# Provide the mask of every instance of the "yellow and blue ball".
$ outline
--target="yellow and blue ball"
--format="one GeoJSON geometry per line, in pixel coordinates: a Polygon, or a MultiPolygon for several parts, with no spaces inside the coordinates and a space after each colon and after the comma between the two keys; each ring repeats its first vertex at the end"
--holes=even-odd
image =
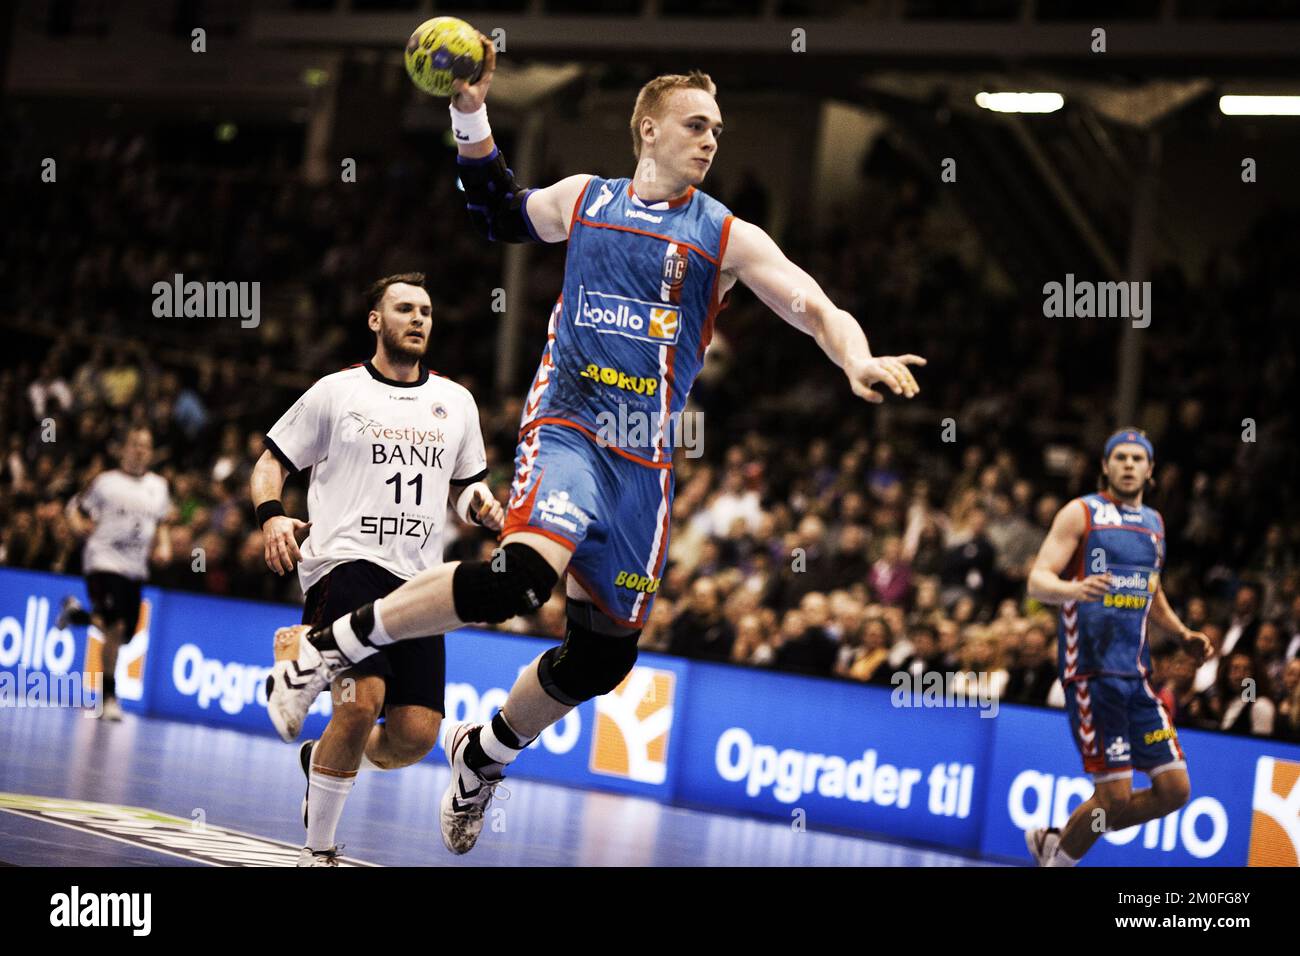
{"type": "Polygon", "coordinates": [[[481,76],[484,58],[484,47],[478,33],[469,23],[456,17],[442,16],[425,21],[413,32],[405,48],[404,60],[408,74],[417,87],[430,95],[451,97],[453,81],[463,78],[472,84],[481,76]]]}

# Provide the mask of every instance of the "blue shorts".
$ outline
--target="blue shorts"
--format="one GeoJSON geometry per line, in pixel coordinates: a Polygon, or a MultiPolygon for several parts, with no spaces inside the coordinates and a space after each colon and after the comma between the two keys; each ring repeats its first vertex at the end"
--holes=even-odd
{"type": "Polygon", "coordinates": [[[1082,756],[1085,771],[1103,779],[1124,774],[1134,769],[1146,771],[1182,763],[1186,758],[1177,739],[1177,733],[1162,703],[1144,677],[1100,675],[1075,679],[1065,685],[1066,705],[1074,741],[1082,756]]]}
{"type": "Polygon", "coordinates": [[[578,428],[548,423],[533,428],[522,437],[517,448],[514,480],[502,536],[521,531],[540,533],[573,551],[568,570],[606,616],[630,628],[641,628],[646,621],[661,579],[667,553],[674,486],[672,468],[643,464],[612,448],[603,448],[578,428]]]}

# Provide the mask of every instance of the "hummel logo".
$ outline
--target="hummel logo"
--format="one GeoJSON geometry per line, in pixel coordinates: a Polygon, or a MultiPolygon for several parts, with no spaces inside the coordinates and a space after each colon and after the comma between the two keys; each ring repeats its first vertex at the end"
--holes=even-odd
{"type": "MultiPolygon", "coordinates": [[[[452,803],[452,808],[455,813],[463,813],[472,812],[478,808],[474,803],[463,803],[453,794],[452,803]]],[[[464,785],[463,779],[458,779],[457,783],[461,798],[471,799],[479,795],[482,789],[481,784],[472,791],[467,791],[464,785]]]]}
{"type": "Polygon", "coordinates": [[[455,131],[455,138],[460,141],[468,142],[468,134],[459,131],[455,131]]]}
{"type": "Polygon", "coordinates": [[[471,792],[465,790],[463,779],[457,780],[461,798],[470,799],[476,796],[481,792],[482,788],[481,784],[471,792]]]}

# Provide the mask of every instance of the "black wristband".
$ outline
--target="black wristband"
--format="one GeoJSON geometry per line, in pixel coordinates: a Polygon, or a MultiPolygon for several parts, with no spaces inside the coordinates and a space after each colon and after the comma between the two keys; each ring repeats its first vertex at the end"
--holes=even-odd
{"type": "Polygon", "coordinates": [[[270,518],[277,516],[282,516],[286,514],[281,501],[276,499],[260,503],[256,508],[256,515],[259,528],[263,526],[270,518]]]}

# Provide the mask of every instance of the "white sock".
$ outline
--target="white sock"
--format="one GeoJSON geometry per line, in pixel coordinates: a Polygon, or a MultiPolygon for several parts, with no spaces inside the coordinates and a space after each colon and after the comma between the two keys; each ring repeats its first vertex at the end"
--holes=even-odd
{"type": "Polygon", "coordinates": [[[389,769],[380,766],[372,762],[363,752],[358,770],[374,771],[383,771],[389,769]]]}
{"type": "Polygon", "coordinates": [[[309,777],[307,847],[315,851],[328,850],[335,845],[336,830],[347,798],[355,783],[356,772],[334,771],[322,772],[313,764],[309,777]]]}
{"type": "Polygon", "coordinates": [[[396,639],[386,630],[382,620],[382,610],[383,599],[373,602],[373,611],[374,625],[369,637],[372,643],[379,645],[388,645],[394,643],[396,639]]]}
{"type": "Polygon", "coordinates": [[[340,653],[351,663],[356,663],[378,652],[373,648],[368,646],[360,641],[354,633],[351,623],[351,614],[349,613],[336,620],[332,626],[332,631],[335,641],[340,653]]]}
{"type": "MultiPolygon", "coordinates": [[[[522,753],[522,749],[517,749],[500,740],[495,733],[493,727],[493,721],[488,721],[480,730],[479,742],[485,754],[494,762],[504,765],[508,765],[522,753]]],[[[502,713],[497,715],[513,733],[513,730],[502,713]]],[[[515,738],[520,739],[517,734],[515,738]]]]}
{"type": "Polygon", "coordinates": [[[1074,867],[1079,861],[1072,857],[1067,853],[1058,845],[1056,852],[1049,859],[1046,865],[1049,867],[1074,867]]]}

